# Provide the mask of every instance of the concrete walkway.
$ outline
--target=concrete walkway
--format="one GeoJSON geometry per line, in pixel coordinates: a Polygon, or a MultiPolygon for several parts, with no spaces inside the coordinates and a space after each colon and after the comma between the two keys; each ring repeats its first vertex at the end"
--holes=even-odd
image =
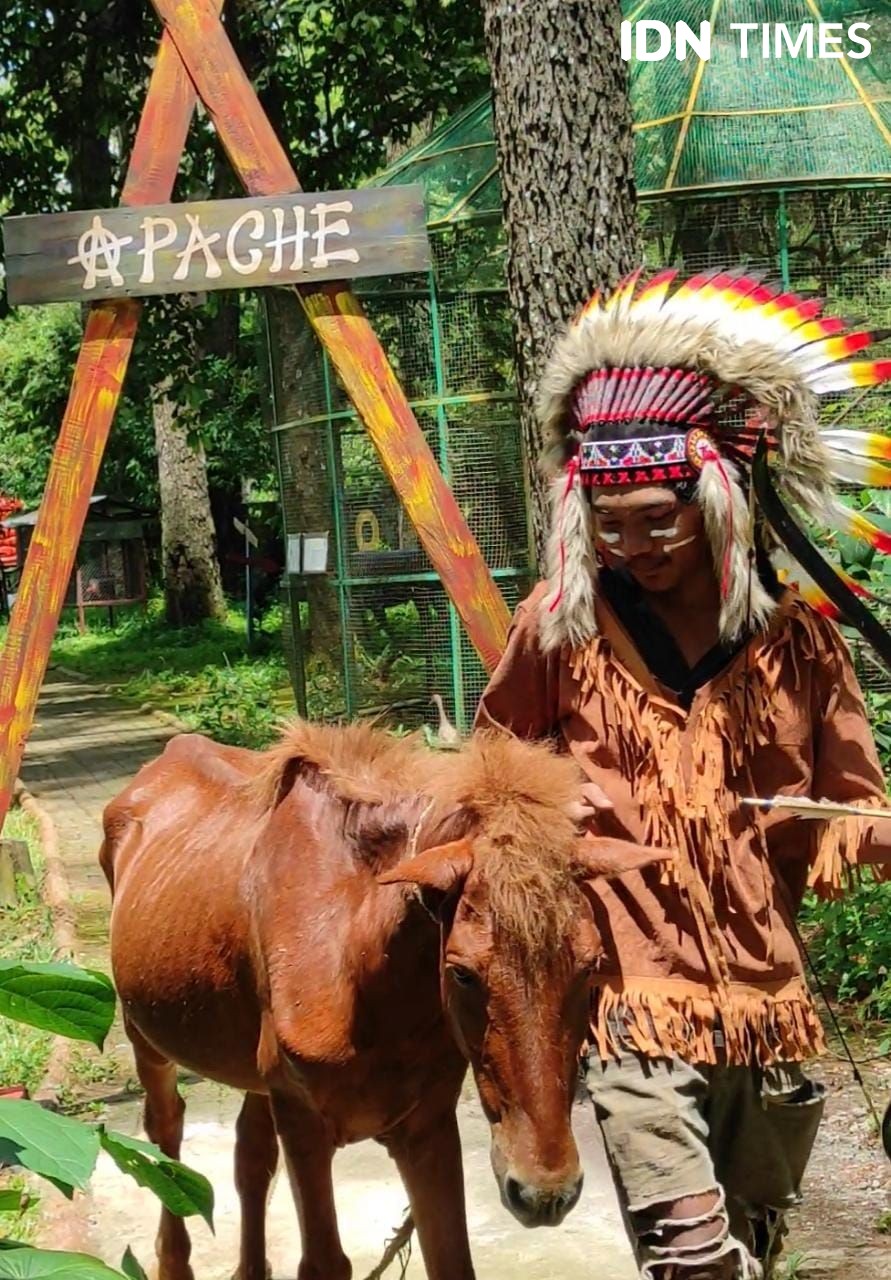
{"type": "MultiPolygon", "coordinates": [[[[107,972],[107,889],[97,862],[103,808],[143,764],[159,753],[172,730],[98,689],[49,672],[21,773],[23,782],[54,822],[73,901],[79,962],[107,972]]],[[[472,1245],[480,1280],[498,1280],[522,1273],[524,1280],[631,1280],[636,1271],[630,1258],[595,1122],[589,1106],[577,1107],[575,1129],[585,1166],[586,1184],[580,1204],[561,1229],[530,1232],[519,1226],[500,1204],[488,1160],[488,1129],[472,1089],[468,1086],[460,1111],[472,1245]]],[[[237,1257],[238,1208],[231,1171],[233,1126],[239,1103],[237,1094],[203,1082],[185,1087],[187,1110],[183,1158],[211,1178],[217,1197],[216,1236],[197,1220],[192,1220],[196,1280],[229,1280],[237,1257]]],[[[53,1247],[86,1250],[117,1266],[128,1242],[146,1267],[152,1259],[158,1203],[126,1178],[103,1155],[87,1197],[78,1197],[74,1214],[48,1189],[44,1199],[53,1247]]],[[[368,1142],[339,1153],[335,1168],[341,1231],[358,1280],[377,1263],[384,1243],[402,1219],[406,1199],[392,1164],[376,1145],[368,1142]]],[[[285,1179],[280,1177],[270,1208],[270,1257],[277,1279],[295,1275],[299,1249],[295,1215],[285,1179]]],[[[104,1087],[103,1118],[114,1130],[141,1134],[139,1100],[121,1090],[104,1087]]],[[[130,1073],[127,1047],[117,1027],[110,1037],[109,1050],[120,1057],[122,1081],[130,1073]]],[[[416,1251],[406,1274],[407,1280],[423,1280],[424,1271],[416,1251]]]]}

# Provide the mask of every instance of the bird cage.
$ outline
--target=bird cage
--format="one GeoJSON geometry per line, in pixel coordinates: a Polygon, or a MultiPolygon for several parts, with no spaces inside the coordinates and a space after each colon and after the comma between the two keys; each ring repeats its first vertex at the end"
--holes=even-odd
{"type": "MultiPolygon", "coordinates": [[[[271,289],[265,296],[272,403],[286,537],[286,648],[300,708],[312,716],[369,714],[384,709],[392,720],[410,727],[430,716],[431,697],[438,692],[458,728],[467,728],[485,683],[483,667],[382,468],[375,450],[292,293],[271,289]]],[[[475,138],[490,129],[486,102],[449,124],[377,180],[382,185],[423,181],[426,162],[417,151],[454,149],[452,168],[425,185],[433,268],[428,273],[357,281],[357,291],[405,391],[425,437],[505,599],[512,608],[530,586],[530,536],[521,441],[513,380],[511,319],[504,284],[504,251],[497,177],[478,183],[475,138]]],[[[491,140],[483,147],[487,174],[491,140]]]]}

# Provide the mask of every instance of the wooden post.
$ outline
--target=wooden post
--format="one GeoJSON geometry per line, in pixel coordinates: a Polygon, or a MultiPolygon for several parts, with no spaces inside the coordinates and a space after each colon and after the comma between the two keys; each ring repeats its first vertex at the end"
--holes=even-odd
{"type": "MultiPolygon", "coordinates": [[[[28,550],[0,662],[0,825],[8,810],[27,735],[31,726],[55,631],[129,359],[141,306],[128,298],[91,305],[67,406],[51,463],[41,507],[28,550]]],[[[169,201],[198,95],[170,38],[165,32],[160,44],[121,197],[122,204],[138,205],[169,201]]],[[[218,13],[223,0],[212,0],[211,9],[218,13]]]]}
{"type": "Polygon", "coordinates": [[[5,853],[11,861],[15,874],[20,876],[32,883],[36,880],[35,872],[28,843],[25,839],[2,838],[0,842],[0,854],[5,853]]]}
{"type": "Polygon", "coordinates": [[[0,841],[0,908],[16,906],[18,902],[15,869],[6,841],[0,841]]]}

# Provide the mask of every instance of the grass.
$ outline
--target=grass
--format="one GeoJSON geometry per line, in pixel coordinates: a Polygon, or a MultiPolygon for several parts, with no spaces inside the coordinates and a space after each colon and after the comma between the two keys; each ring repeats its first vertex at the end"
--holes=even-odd
{"type": "MultiPolygon", "coordinates": [[[[51,915],[48,908],[41,899],[38,888],[18,878],[19,903],[14,907],[0,908],[0,953],[4,960],[48,961],[53,959],[54,951],[51,915]]],[[[53,1039],[50,1034],[0,1017],[0,1081],[5,1085],[24,1085],[32,1091],[41,1081],[53,1039]]],[[[36,825],[32,819],[17,809],[11,809],[2,830],[4,837],[27,840],[39,883],[42,872],[42,861],[36,825]]]]}
{"type": "Polygon", "coordinates": [[[209,621],[190,628],[172,629],[165,622],[160,601],[155,600],[144,613],[134,613],[111,628],[104,622],[90,620],[90,630],[82,636],[71,622],[63,622],[55,638],[51,660],[98,683],[114,685],[119,696],[175,714],[191,728],[236,745],[262,747],[273,738],[278,720],[294,711],[294,702],[281,647],[281,616],[279,608],[272,608],[256,631],[253,649],[247,652],[243,615],[231,609],[224,621],[209,621]]]}

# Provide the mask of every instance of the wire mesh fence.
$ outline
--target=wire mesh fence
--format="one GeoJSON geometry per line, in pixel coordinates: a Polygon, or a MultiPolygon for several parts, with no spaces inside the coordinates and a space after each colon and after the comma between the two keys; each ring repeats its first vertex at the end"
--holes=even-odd
{"type": "MultiPolygon", "coordinates": [[[[291,295],[273,291],[267,307],[277,445],[286,536],[328,534],[328,562],[325,574],[291,574],[286,592],[286,646],[298,697],[308,715],[348,716],[382,711],[407,727],[431,718],[431,696],[438,693],[458,727],[468,728],[486,675],[413,527],[384,472],[372,442],[353,411],[291,295]]],[[[462,225],[433,236],[434,268],[428,275],[367,282],[361,288],[363,304],[404,388],[425,439],[509,604],[515,604],[530,584],[529,535],[521,441],[513,387],[510,316],[503,281],[503,241],[499,226],[462,225]]]]}

